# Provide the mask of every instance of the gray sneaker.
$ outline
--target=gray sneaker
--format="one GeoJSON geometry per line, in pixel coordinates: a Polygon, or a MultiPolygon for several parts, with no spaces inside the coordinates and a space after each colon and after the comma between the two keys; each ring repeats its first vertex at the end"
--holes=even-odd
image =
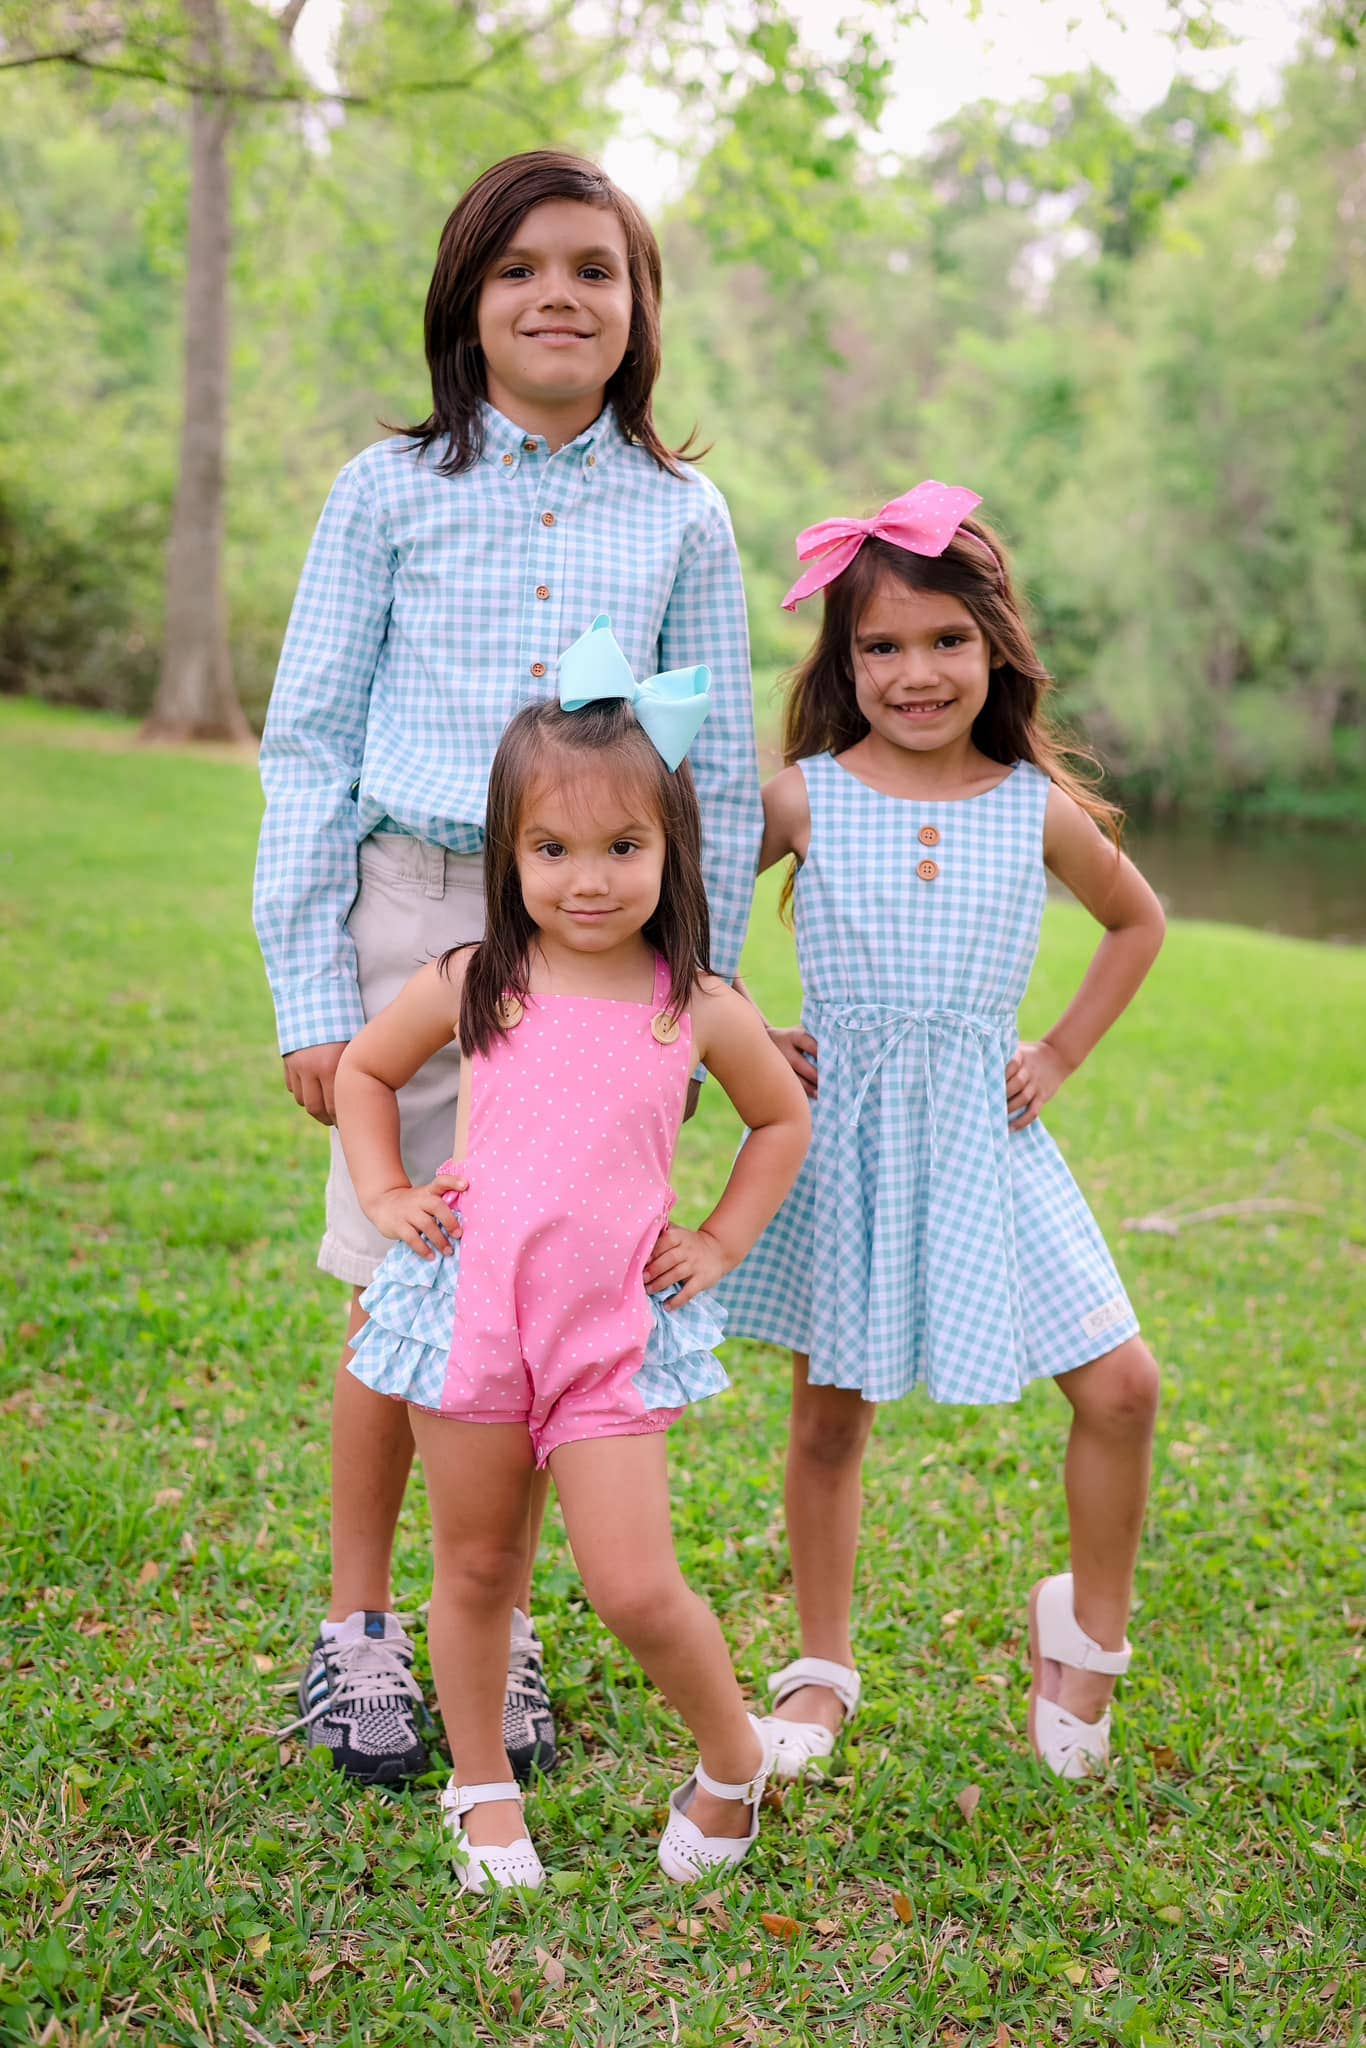
{"type": "Polygon", "coordinates": [[[318,1636],[299,1688],[300,1719],[280,1733],[286,1736],[306,1729],[309,1748],[327,1747],[335,1765],[356,1781],[372,1784],[393,1784],[418,1775],[430,1767],[426,1737],[431,1725],[418,1683],[412,1675],[413,1643],[395,1614],[359,1610],[348,1616],[334,1636],[318,1636]]]}
{"type": "Polygon", "coordinates": [[[503,1722],[505,1748],[517,1779],[526,1783],[534,1768],[548,1774],[556,1764],[556,1731],[544,1673],[544,1650],[531,1620],[519,1609],[514,1608],[503,1722]]]}

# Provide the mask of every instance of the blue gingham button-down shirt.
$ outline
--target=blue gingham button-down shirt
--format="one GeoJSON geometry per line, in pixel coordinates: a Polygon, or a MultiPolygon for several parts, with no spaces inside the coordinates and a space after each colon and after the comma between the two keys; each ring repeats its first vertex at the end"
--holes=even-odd
{"type": "Polygon", "coordinates": [[[725,499],[702,474],[673,477],[624,437],[610,405],[589,429],[558,452],[487,406],[485,451],[469,472],[446,478],[403,437],[371,445],[343,469],[324,507],[294,603],[263,736],[260,762],[266,802],[256,873],[255,919],[275,1002],[281,1052],[351,1038],[364,1022],[347,918],[357,890],[359,843],[378,828],[396,829],[462,854],[482,850],[488,771],[503,728],[521,706],[554,693],[558,655],[604,610],[637,676],[704,661],[712,670],[712,710],[689,755],[701,802],[714,969],[728,979],[739,966],[762,827],[752,713],[747,624],[740,569],[725,499]]]}

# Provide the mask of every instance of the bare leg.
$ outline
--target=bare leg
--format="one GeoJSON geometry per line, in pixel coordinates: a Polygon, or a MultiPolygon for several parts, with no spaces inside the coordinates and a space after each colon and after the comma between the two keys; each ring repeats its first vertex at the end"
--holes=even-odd
{"type": "MultiPolygon", "coordinates": [[[[674,1550],[669,1512],[666,1437],[661,1433],[570,1442],[552,1453],[550,1462],[572,1548],[589,1600],[606,1627],[624,1644],[691,1729],[705,1769],[725,1783],[744,1783],[757,1767],[757,1747],[721,1629],[712,1611],[683,1581],[674,1550]]],[[[698,1787],[689,1815],[704,1835],[739,1837],[749,1832],[749,1810],[742,1802],[718,1800],[698,1787]]]]}
{"type": "Polygon", "coordinates": [[[327,1617],[335,1622],[358,1610],[388,1611],[391,1604],[391,1564],[393,1541],[413,1455],[413,1440],[405,1405],[366,1386],[349,1372],[350,1344],[367,1321],[357,1288],[351,1300],[347,1336],[335,1382],[332,1417],[332,1595],[327,1617]]]}
{"type": "Polygon", "coordinates": [[[549,1497],[550,1479],[548,1471],[538,1470],[532,1474],[529,1505],[525,1565],[515,1604],[529,1617],[532,1611],[532,1581],[549,1497]]]}
{"type": "MultiPolygon", "coordinates": [[[[808,1358],[794,1353],[793,1394],[785,1489],[787,1529],[803,1654],[850,1666],[854,1664],[850,1625],[861,1512],[861,1466],[876,1410],[855,1391],[810,1385],[808,1358]]],[[[817,1723],[837,1732],[843,1718],[843,1707],[829,1688],[809,1686],[797,1690],[776,1711],[782,1719],[817,1723]]]]}
{"type": "MultiPolygon", "coordinates": [[[[524,1565],[532,1452],[527,1428],[521,1424],[469,1424],[415,1409],[409,1411],[428,1487],[433,1526],[434,1578],[428,1625],[429,1651],[457,1784],[500,1782],[512,1776],[501,1729],[513,1608],[524,1565]]],[[[508,1799],[473,1808],[464,1823],[471,1844],[507,1846],[525,1833],[520,1802],[508,1799]]]]}
{"type": "MultiPolygon", "coordinates": [[[[1065,1462],[1075,1612],[1079,1626],[1104,1649],[1119,1650],[1125,1640],[1135,1565],[1148,1497],[1153,1433],[1159,1393],[1158,1369],[1146,1345],[1137,1336],[1111,1352],[1059,1378],[1057,1384],[1074,1409],[1065,1462]]],[[[1114,1676],[1060,1666],[1055,1697],[1063,1708],[1086,1721],[1098,1720],[1114,1691],[1114,1676]]]]}

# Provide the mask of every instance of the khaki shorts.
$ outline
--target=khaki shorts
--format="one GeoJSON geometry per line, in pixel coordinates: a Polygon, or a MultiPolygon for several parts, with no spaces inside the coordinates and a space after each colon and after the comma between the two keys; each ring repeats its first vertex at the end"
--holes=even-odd
{"type": "MultiPolygon", "coordinates": [[[[347,925],[356,950],[361,1001],[367,1021],[391,1001],[413,973],[453,945],[482,938],[484,921],[483,865],[481,856],[460,856],[410,836],[378,832],[359,847],[359,889],[347,925]]],[[[415,1185],[430,1180],[452,1149],[460,1070],[459,1052],[454,1043],[434,1056],[398,1095],[404,1168],[415,1185]]],[[[333,1128],[326,1198],[326,1227],[316,1262],[322,1270],[354,1286],[367,1286],[390,1245],[367,1218],[357,1199],[337,1132],[333,1128]]]]}

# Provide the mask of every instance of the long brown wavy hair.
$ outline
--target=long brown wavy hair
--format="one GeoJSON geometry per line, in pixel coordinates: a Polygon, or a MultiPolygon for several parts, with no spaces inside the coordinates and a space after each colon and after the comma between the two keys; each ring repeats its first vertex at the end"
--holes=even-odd
{"type": "Polygon", "coordinates": [[[485,279],[531,209],[551,200],[573,200],[615,213],[624,231],[632,296],[632,312],[626,354],[605,389],[626,440],[645,449],[660,468],[681,477],[680,463],[705,453],[690,439],[680,450],[667,449],[655,425],[651,401],[661,365],[660,318],[662,267],[657,240],[639,207],[595,164],[561,151],[535,150],[504,159],[487,170],[463,193],[444,226],[425,308],[425,345],[434,398],[426,420],[405,430],[423,451],[440,442],[447,443],[437,471],[450,476],[469,470],[482,454],[484,434],[480,403],[487,395],[486,365],[478,337],[478,304],[485,279]]]}
{"type": "MultiPolygon", "coordinates": [[[[642,934],[667,963],[671,985],[666,1014],[677,1020],[688,1005],[700,976],[709,972],[709,914],[701,867],[702,827],[695,787],[687,762],[671,773],[624,700],[608,700],[571,713],[552,701],[524,707],[506,727],[491,767],[485,828],[484,875],[486,930],[467,965],[460,1010],[460,1043],[465,1052],[487,1052],[497,1038],[508,1035],[497,1014],[503,996],[527,998],[531,950],[538,931],[525,906],[517,861],[517,841],[525,806],[534,787],[558,788],[586,774],[601,778],[624,796],[643,803],[659,821],[666,844],[660,899],[642,934]]],[[[442,972],[464,947],[441,955],[442,972]]]]}
{"type": "Polygon", "coordinates": [[[1030,761],[1086,810],[1118,845],[1123,813],[1093,786],[1102,771],[1095,757],[1060,734],[1047,709],[1054,684],[1033,643],[1001,540],[984,521],[968,518],[940,557],[920,556],[874,536],[866,539],[848,567],[824,591],[824,612],[819,635],[807,658],[789,675],[782,749],[787,765],[825,752],[842,753],[867,735],[870,728],[856,701],[853,649],[860,622],[882,576],[890,575],[912,590],[951,596],[963,602],[989,643],[992,663],[987,699],[973,725],[971,739],[985,756],[1004,765],[1030,761]]]}

